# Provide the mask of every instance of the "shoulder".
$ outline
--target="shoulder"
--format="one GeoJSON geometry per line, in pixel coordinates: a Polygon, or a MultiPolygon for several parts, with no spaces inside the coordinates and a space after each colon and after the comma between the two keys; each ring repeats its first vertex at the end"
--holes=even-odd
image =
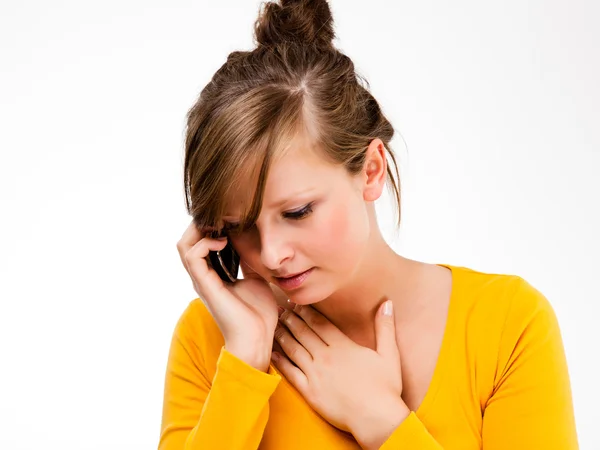
{"type": "Polygon", "coordinates": [[[480,380],[486,386],[480,386],[489,393],[514,365],[517,360],[524,361],[532,354],[542,347],[550,345],[555,347],[562,343],[557,319],[553,307],[545,295],[528,281],[519,275],[507,274],[487,273],[460,267],[461,280],[460,291],[455,319],[461,327],[462,338],[468,360],[473,361],[477,367],[477,373],[481,375],[480,380]]]}
{"type": "Polygon", "coordinates": [[[185,329],[186,331],[195,333],[200,337],[207,337],[211,335],[216,331],[220,334],[218,327],[212,316],[201,298],[197,297],[190,301],[185,308],[179,318],[177,326],[185,329]]]}
{"type": "Polygon", "coordinates": [[[219,328],[211,314],[203,302],[201,298],[196,298],[190,301],[180,316],[175,326],[174,337],[185,348],[188,355],[198,366],[202,366],[208,373],[211,379],[212,378],[221,349],[224,344],[224,340],[219,328]]]}
{"type": "Polygon", "coordinates": [[[503,323],[498,352],[498,368],[507,372],[517,359],[522,362],[529,359],[535,353],[544,348],[553,348],[558,349],[562,347],[562,339],[558,321],[554,309],[546,296],[524,278],[517,277],[514,291],[510,299],[503,323]]]}
{"type": "Polygon", "coordinates": [[[462,309],[467,320],[479,322],[492,327],[487,330],[505,333],[507,328],[523,328],[537,317],[554,315],[553,308],[545,295],[520,275],[509,274],[487,273],[466,268],[459,268],[461,276],[457,302],[462,309]]]}

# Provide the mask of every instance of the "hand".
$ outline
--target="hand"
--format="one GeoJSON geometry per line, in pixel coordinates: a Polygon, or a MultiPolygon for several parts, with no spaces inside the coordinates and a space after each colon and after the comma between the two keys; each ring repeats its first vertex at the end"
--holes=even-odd
{"type": "Polygon", "coordinates": [[[280,319],[287,327],[279,326],[275,333],[275,338],[285,353],[283,356],[273,351],[273,362],[280,371],[303,396],[310,406],[335,427],[353,434],[363,448],[378,448],[411,412],[401,398],[402,390],[401,363],[396,339],[393,315],[383,315],[380,307],[375,323],[377,346],[376,351],[356,344],[326,318],[312,307],[296,305],[293,309],[282,313],[280,319]]]}
{"type": "Polygon", "coordinates": [[[227,238],[221,240],[208,237],[208,233],[200,233],[193,220],[176,245],[182,262],[192,280],[194,288],[215,320],[224,337],[226,349],[249,364],[262,371],[266,371],[269,365],[274,331],[277,324],[278,309],[274,294],[267,282],[241,260],[240,264],[245,278],[232,284],[223,282],[216,272],[208,265],[207,258],[209,251],[223,250],[227,243],[227,238]]]}

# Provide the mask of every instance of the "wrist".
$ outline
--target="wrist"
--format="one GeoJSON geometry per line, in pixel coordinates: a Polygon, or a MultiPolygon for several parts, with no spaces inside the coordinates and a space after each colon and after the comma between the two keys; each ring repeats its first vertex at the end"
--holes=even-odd
{"type": "Polygon", "coordinates": [[[271,347],[264,345],[238,345],[225,343],[225,349],[230,353],[245,363],[263,372],[267,372],[270,363],[271,353],[271,347]]]}
{"type": "Polygon", "coordinates": [[[380,409],[374,414],[366,417],[361,414],[360,421],[355,426],[350,428],[351,432],[362,449],[371,450],[379,449],[405,419],[410,415],[411,411],[402,400],[386,408],[380,409]]]}

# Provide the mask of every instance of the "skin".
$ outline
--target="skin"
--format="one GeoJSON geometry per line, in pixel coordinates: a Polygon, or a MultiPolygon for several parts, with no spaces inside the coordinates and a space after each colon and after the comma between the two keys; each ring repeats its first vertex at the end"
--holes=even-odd
{"type": "MultiPolygon", "coordinates": [[[[262,210],[254,228],[238,235],[230,234],[230,240],[243,262],[264,279],[277,286],[276,275],[296,273],[315,268],[299,289],[288,291],[274,287],[280,301],[289,298],[294,304],[311,305],[347,335],[369,348],[375,348],[373,318],[378,307],[386,298],[393,301],[399,326],[409,322],[430,307],[432,278],[447,278],[447,269],[409,259],[394,252],[383,238],[377,223],[374,202],[381,196],[386,180],[386,166],[385,149],[381,140],[375,138],[368,147],[364,170],[352,178],[342,166],[330,163],[301,140],[272,165],[266,183],[262,210]],[[300,220],[282,217],[285,212],[298,211],[312,201],[312,213],[300,220]]],[[[224,221],[235,224],[239,219],[239,207],[228,209],[224,221]]]]}
{"type": "MultiPolygon", "coordinates": [[[[386,180],[385,149],[381,140],[375,138],[369,145],[363,170],[353,177],[341,166],[332,164],[301,139],[272,164],[267,180],[261,212],[253,228],[242,233],[230,233],[230,240],[240,256],[244,273],[256,275],[270,283],[279,304],[285,308],[275,335],[273,363],[319,413],[338,428],[352,433],[364,448],[378,448],[411,411],[415,411],[423,400],[432,377],[444,330],[451,288],[451,272],[445,268],[408,259],[394,252],[384,240],[377,224],[374,202],[381,196],[386,180]],[[277,276],[301,272],[311,268],[315,268],[300,288],[288,291],[278,288],[277,276]],[[376,313],[387,298],[394,304],[391,318],[376,313]],[[301,219],[291,218],[310,203],[312,211],[301,219]],[[360,424],[351,422],[359,410],[363,419],[360,424]],[[349,400],[348,391],[353,393],[354,405],[349,400]],[[365,367],[379,369],[360,372],[365,367]],[[371,416],[365,416],[365,411],[373,411],[371,416]]],[[[239,220],[241,203],[232,203],[224,219],[229,225],[239,220]]]]}

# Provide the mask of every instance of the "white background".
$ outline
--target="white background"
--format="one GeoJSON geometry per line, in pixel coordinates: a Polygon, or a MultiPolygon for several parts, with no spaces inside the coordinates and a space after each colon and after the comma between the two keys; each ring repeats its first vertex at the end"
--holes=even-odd
{"type": "MultiPolygon", "coordinates": [[[[196,295],[174,247],[190,220],[183,207],[182,164],[185,113],[231,50],[252,48],[252,29],[259,1],[126,1],[80,2],[4,1],[0,8],[0,448],[8,450],[41,449],[148,449],[157,447],[166,359],[173,327],[181,312],[196,295]]],[[[393,205],[386,197],[378,206],[385,235],[401,254],[424,261],[465,266],[476,270],[521,275],[547,296],[558,314],[568,358],[581,449],[600,449],[598,345],[600,341],[598,281],[600,169],[600,3],[594,0],[414,1],[332,1],[339,48],[351,57],[399,133],[393,144],[402,168],[403,222],[398,238],[393,237],[393,205]]]]}

